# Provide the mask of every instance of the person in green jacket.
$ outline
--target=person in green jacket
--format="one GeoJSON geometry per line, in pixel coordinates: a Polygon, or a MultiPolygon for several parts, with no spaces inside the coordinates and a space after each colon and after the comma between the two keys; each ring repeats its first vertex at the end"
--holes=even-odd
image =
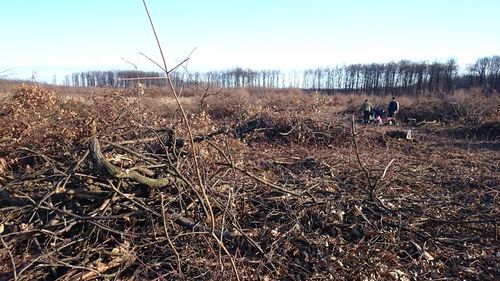
{"type": "Polygon", "coordinates": [[[364,124],[367,124],[369,122],[373,107],[371,103],[366,99],[362,106],[363,116],[363,120],[364,124]]]}

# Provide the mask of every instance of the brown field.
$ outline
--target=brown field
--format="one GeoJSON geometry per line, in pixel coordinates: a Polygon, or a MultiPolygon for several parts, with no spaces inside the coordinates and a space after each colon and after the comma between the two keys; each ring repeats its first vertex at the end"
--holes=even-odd
{"type": "MultiPolygon", "coordinates": [[[[500,182],[500,98],[498,94],[486,96],[479,90],[464,91],[441,97],[399,97],[402,124],[398,126],[365,126],[353,121],[366,95],[324,95],[292,90],[233,89],[207,96],[192,88],[181,91],[181,102],[187,113],[192,137],[171,94],[162,89],[147,89],[143,96],[132,90],[49,87],[1,84],[0,92],[0,280],[234,280],[496,280],[500,274],[499,218],[500,182]],[[418,124],[412,131],[412,140],[406,140],[407,118],[415,118],[418,124]],[[103,154],[95,151],[97,142],[103,154]]],[[[369,97],[375,105],[386,107],[390,97],[369,97]]]]}

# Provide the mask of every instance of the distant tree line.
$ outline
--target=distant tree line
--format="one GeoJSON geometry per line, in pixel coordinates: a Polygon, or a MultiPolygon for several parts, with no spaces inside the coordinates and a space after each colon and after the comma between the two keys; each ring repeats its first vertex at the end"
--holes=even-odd
{"type": "MultiPolygon", "coordinates": [[[[500,93],[500,56],[492,56],[478,59],[474,64],[469,65],[461,71],[456,61],[452,59],[445,62],[415,62],[404,60],[397,62],[362,64],[355,64],[331,67],[323,67],[301,71],[284,72],[279,70],[255,70],[239,68],[219,71],[197,72],[184,74],[177,72],[170,76],[175,86],[203,83],[212,87],[233,88],[249,87],[270,88],[296,88],[331,92],[363,92],[376,95],[395,94],[404,94],[415,95],[423,93],[443,93],[452,92],[456,89],[479,87],[494,89],[500,93]]],[[[162,86],[166,85],[165,75],[159,72],[149,72],[133,70],[118,70],[114,71],[91,71],[75,73],[66,77],[65,84],[77,87],[128,87],[135,84],[139,81],[146,86],[162,86]]]]}
{"type": "Polygon", "coordinates": [[[161,84],[162,79],[155,79],[163,76],[158,72],[148,72],[132,70],[117,70],[115,71],[90,71],[74,73],[66,77],[65,82],[67,84],[76,87],[128,87],[134,85],[139,81],[148,86],[159,85],[165,85],[165,83],[161,84]],[[137,79],[142,77],[149,79],[137,80],[137,79]]]}

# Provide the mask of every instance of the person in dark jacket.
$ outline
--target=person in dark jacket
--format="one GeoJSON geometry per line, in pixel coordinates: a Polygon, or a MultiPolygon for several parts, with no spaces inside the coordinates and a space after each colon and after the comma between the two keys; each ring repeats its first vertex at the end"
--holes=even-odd
{"type": "Polygon", "coordinates": [[[394,96],[392,99],[390,103],[389,102],[388,111],[388,117],[396,119],[396,116],[399,111],[399,104],[394,96]]]}

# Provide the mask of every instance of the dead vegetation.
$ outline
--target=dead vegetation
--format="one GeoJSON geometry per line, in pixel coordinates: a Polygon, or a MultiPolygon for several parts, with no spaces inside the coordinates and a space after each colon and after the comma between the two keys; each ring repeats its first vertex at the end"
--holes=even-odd
{"type": "MultiPolygon", "coordinates": [[[[180,113],[154,103],[153,97],[140,97],[113,90],[68,99],[36,85],[23,85],[2,102],[0,113],[0,243],[0,279],[13,280],[211,280],[224,278],[228,280],[315,280],[344,279],[367,280],[411,280],[442,279],[495,280],[499,275],[499,199],[498,98],[478,95],[452,97],[455,104],[444,103],[432,104],[443,116],[435,123],[414,129],[412,142],[400,136],[407,128],[361,126],[351,123],[350,110],[354,112],[364,98],[280,93],[270,95],[221,93],[199,104],[200,95],[192,95],[186,109],[194,136],[191,144],[188,132],[177,120],[180,113]],[[462,109],[475,104],[487,105],[487,110],[470,112],[462,109]],[[455,140],[484,145],[477,148],[457,146],[455,140]]],[[[402,102],[402,111],[416,116],[429,102],[415,99],[411,107],[402,102]]]]}

